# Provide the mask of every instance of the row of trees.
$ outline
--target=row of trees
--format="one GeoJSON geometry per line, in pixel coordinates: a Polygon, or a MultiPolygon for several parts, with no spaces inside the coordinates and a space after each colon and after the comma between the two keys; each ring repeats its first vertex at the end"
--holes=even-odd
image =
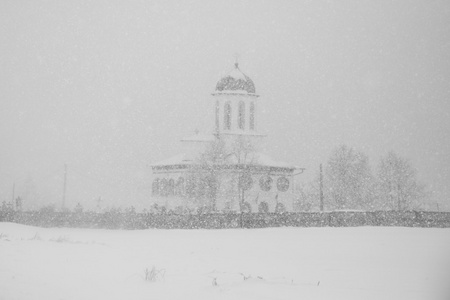
{"type": "MultiPolygon", "coordinates": [[[[322,185],[324,205],[326,210],[341,209],[354,209],[371,210],[375,209],[394,210],[415,210],[423,208],[428,194],[424,185],[418,182],[416,169],[412,165],[410,161],[393,152],[388,153],[382,157],[374,173],[370,167],[368,155],[347,146],[343,145],[334,149],[325,166],[322,185]]],[[[320,197],[320,175],[313,182],[301,190],[300,202],[308,204],[316,202],[320,197]]]]}

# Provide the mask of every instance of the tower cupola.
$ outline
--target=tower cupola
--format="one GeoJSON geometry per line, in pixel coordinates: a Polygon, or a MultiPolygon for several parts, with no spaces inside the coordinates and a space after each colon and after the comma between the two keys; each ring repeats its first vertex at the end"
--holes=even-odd
{"type": "Polygon", "coordinates": [[[218,92],[239,92],[255,94],[255,86],[253,81],[239,69],[238,63],[236,61],[235,67],[229,74],[221,78],[218,82],[215,90],[218,92]]]}
{"type": "Polygon", "coordinates": [[[214,99],[215,131],[217,134],[238,135],[247,135],[260,136],[257,132],[257,100],[259,96],[255,92],[255,85],[251,78],[241,71],[236,61],[233,70],[219,80],[216,85],[215,92],[212,94],[214,99]]]}

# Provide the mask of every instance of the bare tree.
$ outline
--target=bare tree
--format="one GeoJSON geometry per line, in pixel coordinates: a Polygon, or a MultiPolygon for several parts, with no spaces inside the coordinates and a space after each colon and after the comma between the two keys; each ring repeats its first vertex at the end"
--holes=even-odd
{"type": "Polygon", "coordinates": [[[381,207],[385,209],[395,209],[399,210],[418,209],[423,203],[426,196],[425,186],[417,181],[417,174],[416,170],[408,160],[401,157],[391,151],[381,158],[378,169],[378,193],[381,207]]]}
{"type": "Polygon", "coordinates": [[[222,170],[221,166],[224,164],[226,157],[225,142],[220,139],[216,139],[214,142],[210,143],[204,152],[200,154],[198,158],[194,162],[187,177],[186,190],[188,196],[193,199],[200,201],[203,205],[208,206],[212,211],[216,210],[216,204],[222,170]]]}
{"type": "Polygon", "coordinates": [[[332,205],[339,209],[370,209],[374,198],[373,196],[374,180],[369,165],[368,158],[364,153],[356,151],[344,145],[342,145],[334,150],[328,161],[325,171],[325,190],[332,205]]]}
{"type": "Polygon", "coordinates": [[[256,162],[255,153],[255,146],[249,138],[241,135],[236,137],[231,141],[227,156],[229,159],[228,164],[234,164],[238,171],[237,174],[237,190],[239,202],[240,210],[242,213],[245,208],[246,210],[245,199],[245,191],[249,189],[252,183],[251,173],[251,169],[252,165],[256,162]],[[235,161],[232,160],[234,156],[235,161]]]}
{"type": "MultiPolygon", "coordinates": [[[[305,183],[301,186],[297,187],[296,192],[296,210],[302,211],[307,210],[321,210],[320,201],[320,173],[318,172],[310,181],[305,183]]],[[[325,200],[327,200],[325,207],[326,210],[337,206],[333,203],[331,203],[329,189],[325,189],[325,200]]]]}

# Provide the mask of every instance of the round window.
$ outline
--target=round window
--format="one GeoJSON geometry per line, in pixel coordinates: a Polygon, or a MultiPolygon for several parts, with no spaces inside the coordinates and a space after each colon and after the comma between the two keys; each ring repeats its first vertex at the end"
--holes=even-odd
{"type": "Polygon", "coordinates": [[[282,176],[284,177],[279,177],[277,180],[277,186],[278,190],[282,192],[286,192],[289,188],[289,181],[286,177],[282,176]]]}
{"type": "Polygon", "coordinates": [[[243,190],[248,190],[252,188],[253,184],[253,180],[250,174],[246,173],[247,174],[243,174],[240,179],[240,185],[243,190]]]}
{"type": "Polygon", "coordinates": [[[272,184],[273,181],[271,177],[267,175],[260,177],[259,183],[261,190],[266,191],[270,191],[272,184]]]}

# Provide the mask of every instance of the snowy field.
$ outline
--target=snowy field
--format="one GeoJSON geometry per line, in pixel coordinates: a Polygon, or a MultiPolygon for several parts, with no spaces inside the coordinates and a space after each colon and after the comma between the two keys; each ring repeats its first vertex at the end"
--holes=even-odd
{"type": "Polygon", "coordinates": [[[0,299],[194,299],[359,299],[409,299],[450,299],[450,229],[365,227],[351,228],[292,228],[213,230],[146,230],[136,231],[53,228],[47,229],[8,223],[0,223],[0,299]],[[152,271],[153,266],[159,273],[154,280],[145,280],[146,270],[152,271]]]}

